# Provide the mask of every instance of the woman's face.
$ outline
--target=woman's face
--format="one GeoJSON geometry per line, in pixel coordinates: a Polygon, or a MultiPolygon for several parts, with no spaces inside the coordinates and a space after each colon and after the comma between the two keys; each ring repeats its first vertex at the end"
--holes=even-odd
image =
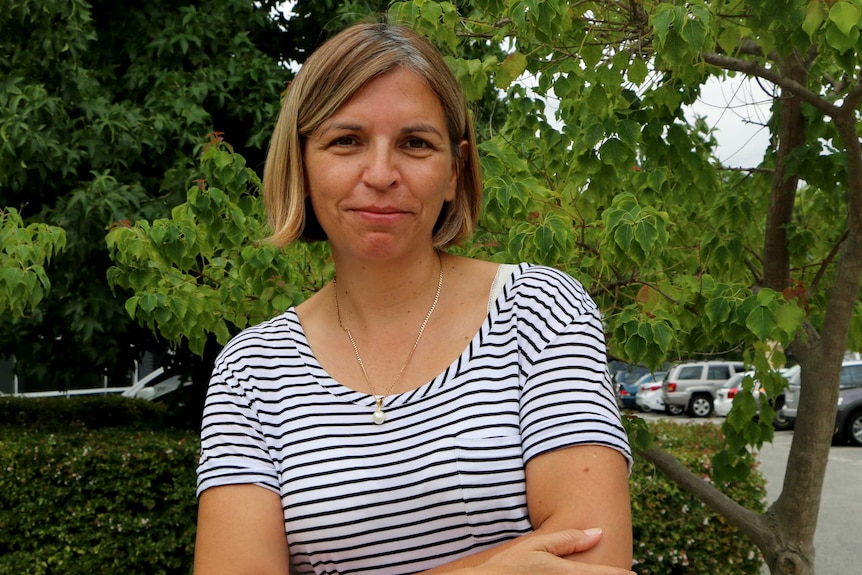
{"type": "Polygon", "coordinates": [[[389,259],[408,256],[431,247],[433,228],[444,202],[455,199],[457,180],[454,157],[442,104],[434,92],[414,73],[404,69],[396,69],[369,82],[307,139],[303,150],[307,187],[316,216],[327,236],[334,255],[350,253],[357,257],[371,259],[389,259]]]}

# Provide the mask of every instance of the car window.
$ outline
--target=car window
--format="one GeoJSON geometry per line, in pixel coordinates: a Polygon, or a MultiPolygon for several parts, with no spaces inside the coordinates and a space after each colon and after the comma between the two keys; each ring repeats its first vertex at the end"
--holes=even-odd
{"type": "Polygon", "coordinates": [[[702,372],[702,366],[687,366],[681,368],[676,378],[677,379],[683,380],[700,379],[702,372]]]}
{"type": "Polygon", "coordinates": [[[862,365],[851,365],[849,366],[844,366],[841,371],[841,379],[840,383],[841,387],[857,387],[862,386],[862,365]]]}
{"type": "Polygon", "coordinates": [[[720,365],[716,366],[709,366],[708,368],[707,379],[712,380],[724,380],[728,379],[731,375],[729,366],[725,365],[720,365]]]}
{"type": "Polygon", "coordinates": [[[852,383],[852,375],[850,370],[851,366],[845,366],[841,368],[840,381],[840,387],[849,387],[852,383]]]}

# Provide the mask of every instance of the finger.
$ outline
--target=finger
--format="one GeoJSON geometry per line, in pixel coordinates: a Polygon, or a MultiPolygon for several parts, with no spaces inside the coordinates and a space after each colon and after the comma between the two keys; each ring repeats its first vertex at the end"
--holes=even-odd
{"type": "Polygon", "coordinates": [[[602,535],[602,531],[599,527],[585,530],[569,529],[546,534],[537,535],[527,540],[533,550],[544,551],[561,557],[590,549],[598,543],[602,535]]]}

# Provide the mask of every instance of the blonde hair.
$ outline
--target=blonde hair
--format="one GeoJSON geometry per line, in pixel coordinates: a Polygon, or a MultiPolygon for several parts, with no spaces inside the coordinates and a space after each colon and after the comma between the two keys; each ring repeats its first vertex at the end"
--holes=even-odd
{"type": "Polygon", "coordinates": [[[287,90],[267,155],[264,173],[264,199],[272,232],[270,239],[274,244],[283,247],[298,239],[326,240],[307,198],[303,156],[303,142],[370,80],[399,68],[408,70],[420,76],[439,98],[443,107],[457,171],[456,199],[445,204],[434,230],[433,241],[435,247],[444,248],[464,240],[471,235],[479,216],[482,194],[482,183],[473,123],[461,88],[442,56],[430,42],[409,29],[394,24],[358,24],[348,28],[326,42],[307,59],[287,90]],[[465,157],[459,157],[461,140],[467,142],[465,157]]]}

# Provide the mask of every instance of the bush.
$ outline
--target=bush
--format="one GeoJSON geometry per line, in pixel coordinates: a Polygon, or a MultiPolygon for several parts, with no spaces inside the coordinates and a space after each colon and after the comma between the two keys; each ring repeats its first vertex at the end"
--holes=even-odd
{"type": "Polygon", "coordinates": [[[0,575],[132,575],[191,574],[196,516],[195,477],[199,440],[193,432],[173,430],[168,432],[131,430],[120,428],[85,429],[77,426],[61,433],[6,427],[0,429],[0,575]]]}
{"type": "MultiPolygon", "coordinates": [[[[636,457],[630,484],[632,501],[635,571],[640,575],[754,575],[760,574],[762,559],[756,546],[718,515],[693,496],[682,490],[659,472],[649,463],[636,457]]],[[[705,478],[709,478],[710,456],[721,448],[723,440],[720,427],[706,423],[702,425],[660,422],[649,425],[658,446],[673,454],[691,470],[705,478]]],[[[748,509],[761,512],[765,507],[765,479],[755,467],[745,483],[719,485],[723,492],[748,509]]]]}
{"type": "Polygon", "coordinates": [[[137,399],[126,398],[119,395],[105,395],[101,396],[33,398],[19,397],[0,397],[0,425],[23,429],[61,432],[73,428],[97,429],[113,427],[120,427],[137,430],[160,430],[173,426],[174,416],[165,404],[137,399]]]}
{"type": "MultiPolygon", "coordinates": [[[[0,575],[190,575],[192,568],[197,505],[195,490],[199,441],[196,432],[168,428],[160,430],[144,417],[161,409],[141,401],[76,399],[0,401],[0,421],[17,421],[16,425],[0,425],[0,575]],[[99,416],[97,405],[108,406],[113,416],[99,416]],[[133,428],[106,426],[124,421],[133,428]],[[39,404],[51,414],[39,414],[39,404]]],[[[653,469],[649,463],[636,459],[631,481],[636,571],[641,575],[758,575],[761,563],[757,549],[716,514],[653,469]]],[[[697,473],[707,477],[710,455],[721,446],[721,432],[716,426],[663,423],[650,426],[659,443],[697,473]]],[[[724,492],[751,510],[763,510],[766,483],[756,468],[746,484],[721,486],[724,492]]]]}

